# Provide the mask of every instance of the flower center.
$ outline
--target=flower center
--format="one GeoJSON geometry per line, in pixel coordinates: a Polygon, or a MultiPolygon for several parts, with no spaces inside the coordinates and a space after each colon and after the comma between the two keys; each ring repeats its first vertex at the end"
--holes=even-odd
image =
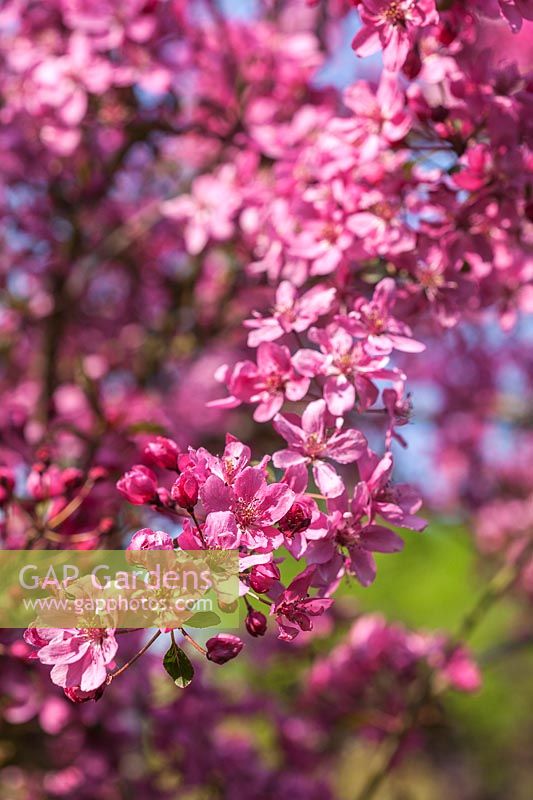
{"type": "Polygon", "coordinates": [[[389,7],[385,10],[383,15],[388,24],[398,27],[405,27],[406,18],[405,17],[405,13],[400,4],[397,0],[393,0],[389,5],[389,7]]]}
{"type": "Polygon", "coordinates": [[[283,390],[285,383],[282,377],[279,373],[273,372],[268,375],[265,379],[265,383],[267,390],[271,393],[276,393],[283,390]]]}
{"type": "Polygon", "coordinates": [[[306,449],[307,455],[313,458],[318,456],[324,451],[325,447],[325,443],[319,438],[317,434],[312,434],[308,436],[306,443],[306,449]]]}
{"type": "Polygon", "coordinates": [[[258,500],[253,500],[249,501],[242,498],[236,498],[235,507],[234,511],[237,521],[242,528],[246,528],[253,524],[257,520],[258,512],[258,500]]]}
{"type": "Polygon", "coordinates": [[[383,333],[386,329],[387,320],[383,316],[380,310],[376,308],[371,308],[366,314],[366,318],[367,322],[373,333],[378,334],[383,333]]]}

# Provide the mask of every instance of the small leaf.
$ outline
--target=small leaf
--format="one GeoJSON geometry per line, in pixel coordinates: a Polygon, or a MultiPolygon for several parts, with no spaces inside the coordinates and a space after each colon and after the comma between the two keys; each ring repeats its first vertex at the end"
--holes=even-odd
{"type": "Polygon", "coordinates": [[[217,625],[221,622],[220,617],[214,612],[198,612],[186,620],[185,625],[196,628],[204,628],[213,627],[217,625]]]}
{"type": "Polygon", "coordinates": [[[194,669],[189,659],[183,650],[173,643],[165,655],[163,663],[164,668],[174,681],[179,688],[184,688],[190,684],[194,675],[194,669]]]}
{"type": "Polygon", "coordinates": [[[140,421],[129,425],[128,424],[127,431],[129,434],[150,433],[164,435],[167,433],[166,429],[158,423],[150,421],[140,421]]]}

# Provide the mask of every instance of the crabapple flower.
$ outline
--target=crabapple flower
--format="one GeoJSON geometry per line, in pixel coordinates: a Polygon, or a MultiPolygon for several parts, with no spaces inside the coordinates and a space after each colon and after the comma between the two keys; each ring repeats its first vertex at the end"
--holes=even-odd
{"type": "Polygon", "coordinates": [[[239,655],[245,645],[240,638],[234,635],[225,633],[221,633],[207,640],[206,645],[207,652],[206,656],[208,660],[221,665],[226,663],[239,655]]]}
{"type": "Polygon", "coordinates": [[[290,351],[287,347],[268,342],[262,342],[257,349],[257,365],[250,361],[239,362],[230,370],[226,367],[217,374],[227,385],[231,395],[221,400],[208,402],[208,406],[231,408],[238,406],[241,402],[258,403],[253,418],[258,422],[265,422],[273,418],[280,410],[286,398],[291,401],[298,401],[305,397],[309,388],[310,380],[297,374],[292,364],[290,351]]]}
{"type": "Polygon", "coordinates": [[[333,598],[317,597],[311,597],[308,593],[316,569],[315,565],[311,565],[298,575],[279,596],[271,608],[271,615],[275,616],[279,631],[279,638],[286,641],[292,641],[300,631],[310,631],[313,627],[312,618],[323,614],[333,603],[333,598]]]}
{"type": "Polygon", "coordinates": [[[142,505],[146,503],[154,502],[157,498],[157,478],[155,474],[149,467],[142,465],[135,465],[118,480],[116,486],[123,496],[131,503],[135,505],[142,505]]]}
{"type": "Polygon", "coordinates": [[[391,477],[393,462],[392,455],[388,452],[381,459],[369,449],[359,460],[358,465],[361,481],[356,485],[354,497],[372,521],[376,515],[393,525],[410,529],[416,531],[423,531],[427,526],[427,521],[416,515],[422,505],[422,499],[415,489],[408,484],[392,484],[391,477]]]}
{"type": "Polygon", "coordinates": [[[365,57],[374,54],[381,48],[383,52],[383,61],[386,70],[397,72],[405,62],[411,46],[421,28],[438,23],[438,15],[434,0],[362,0],[358,7],[363,26],[353,39],[352,46],[358,56],[365,57]]]}
{"type": "Polygon", "coordinates": [[[178,445],[173,440],[159,435],[156,439],[147,444],[144,451],[145,455],[156,465],[162,468],[169,469],[176,469],[179,453],[178,445]]]}
{"type": "Polygon", "coordinates": [[[249,580],[251,588],[258,593],[267,593],[280,579],[280,571],[277,565],[273,562],[266,562],[268,563],[254,565],[251,570],[249,580]]]}
{"type": "Polygon", "coordinates": [[[193,181],[191,195],[182,195],[162,203],[162,211],[166,217],[185,222],[184,237],[187,250],[192,255],[198,255],[206,246],[209,240],[222,241],[228,240],[234,232],[234,217],[242,201],[234,188],[234,168],[230,165],[226,165],[215,175],[201,175],[193,181]]]}
{"type": "Polygon", "coordinates": [[[238,475],[232,487],[227,485],[215,474],[208,478],[200,491],[201,500],[209,518],[212,512],[231,512],[226,520],[233,519],[242,537],[242,542],[251,548],[268,547],[272,540],[280,536],[277,528],[273,527],[289,510],[294,500],[295,494],[286,484],[280,483],[267,484],[263,469],[255,467],[247,467],[238,475]]]}
{"type": "Polygon", "coordinates": [[[197,503],[199,494],[199,484],[192,470],[186,470],[180,475],[171,488],[171,497],[179,505],[188,511],[192,511],[197,503]]]}
{"type": "Polygon", "coordinates": [[[362,162],[370,161],[377,157],[381,149],[401,140],[406,136],[413,124],[413,119],[397,81],[389,72],[383,72],[377,92],[373,91],[367,81],[359,81],[346,89],[343,97],[345,105],[354,112],[353,116],[334,120],[331,124],[331,130],[340,134],[359,146],[359,157],[362,162]]]}
{"type": "Polygon", "coordinates": [[[366,339],[364,346],[368,353],[376,356],[388,354],[394,349],[410,353],[418,353],[425,350],[425,345],[412,338],[412,331],[406,324],[396,319],[392,314],[392,310],[395,304],[397,295],[395,281],[390,278],[384,278],[375,288],[372,299],[368,301],[362,297],[358,298],[354,305],[354,310],[347,316],[339,316],[336,321],[345,327],[354,337],[366,339]]]}
{"type": "Polygon", "coordinates": [[[298,297],[297,289],[288,281],[283,281],[279,284],[276,294],[274,310],[271,317],[262,317],[259,313],[244,322],[244,326],[252,331],[248,334],[248,345],[255,348],[262,342],[273,341],[290,332],[301,333],[305,331],[322,316],[328,314],[332,309],[336,293],[335,287],[327,287],[319,284],[298,297]]]}
{"type": "Polygon", "coordinates": [[[364,587],[369,586],[376,578],[376,564],[372,553],[393,553],[400,552],[403,548],[403,542],[394,532],[383,526],[372,524],[366,524],[362,521],[363,509],[360,502],[360,498],[357,492],[349,503],[346,493],[330,502],[328,506],[332,516],[332,527],[335,531],[335,546],[346,550],[348,554],[345,564],[347,571],[355,576],[364,587]]]}
{"type": "Polygon", "coordinates": [[[53,683],[66,689],[79,689],[83,692],[91,692],[98,689],[105,683],[107,676],[106,667],[112,663],[118,648],[113,629],[55,629],[29,628],[25,634],[25,642],[38,648],[36,655],[40,662],[47,665],[52,665],[51,676],[53,683]]]}
{"type": "Polygon", "coordinates": [[[293,363],[300,373],[309,377],[326,376],[323,392],[328,410],[333,416],[342,416],[353,409],[356,404],[359,410],[365,410],[376,402],[379,392],[372,379],[398,379],[398,371],[384,369],[390,360],[386,355],[370,356],[360,342],[354,343],[352,335],[344,328],[333,323],[324,328],[311,328],[307,337],[319,346],[321,352],[308,349],[301,349],[293,356],[293,363]]]}
{"type": "Polygon", "coordinates": [[[325,497],[334,497],[340,495],[344,488],[342,480],[333,467],[323,459],[328,458],[344,465],[356,461],[366,449],[366,440],[362,432],[352,429],[332,429],[328,427],[328,415],[325,400],[318,400],[309,404],[301,418],[278,415],[274,420],[274,428],[287,441],[289,448],[274,453],[273,462],[276,467],[286,468],[299,464],[312,464],[314,479],[325,497]]]}
{"type": "Polygon", "coordinates": [[[240,541],[240,535],[234,515],[230,511],[209,513],[203,528],[203,535],[206,542],[210,549],[215,549],[230,550],[238,548],[240,541]]]}
{"type": "Polygon", "coordinates": [[[140,551],[145,550],[170,550],[174,549],[173,541],[169,534],[163,531],[154,531],[148,528],[145,528],[138,531],[133,535],[132,539],[126,550],[140,551]]]}

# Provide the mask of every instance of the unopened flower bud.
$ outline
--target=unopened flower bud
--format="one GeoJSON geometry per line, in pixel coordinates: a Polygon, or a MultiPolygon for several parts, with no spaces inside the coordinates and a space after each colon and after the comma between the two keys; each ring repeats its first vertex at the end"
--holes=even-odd
{"type": "Polygon", "coordinates": [[[208,660],[218,664],[223,664],[237,656],[243,648],[244,644],[240,638],[234,635],[222,633],[213,637],[206,642],[207,653],[206,656],[208,660]]]}
{"type": "Polygon", "coordinates": [[[272,585],[280,579],[280,573],[279,569],[275,563],[269,562],[270,563],[255,565],[252,569],[250,575],[250,585],[255,592],[262,593],[268,592],[272,585]]]}
{"type": "Polygon", "coordinates": [[[245,625],[249,634],[254,637],[259,637],[264,635],[267,629],[267,619],[265,615],[259,611],[250,608],[245,620],[245,625]]]}
{"type": "Polygon", "coordinates": [[[155,473],[150,469],[143,465],[135,465],[119,479],[116,485],[118,490],[124,495],[129,502],[135,505],[142,505],[146,503],[153,502],[157,497],[157,479],[155,473]]]}
{"type": "Polygon", "coordinates": [[[109,473],[107,469],[102,466],[96,466],[89,469],[88,476],[91,481],[95,482],[106,479],[109,473]]]}
{"type": "Polygon", "coordinates": [[[79,686],[64,688],[64,694],[68,699],[77,704],[83,703],[92,700],[96,701],[100,699],[104,692],[106,684],[103,684],[96,689],[89,691],[82,691],[79,686]]]}
{"type": "Polygon", "coordinates": [[[1,506],[10,500],[14,490],[15,482],[13,471],[7,467],[0,467],[0,506],[1,506]]]}
{"type": "Polygon", "coordinates": [[[143,452],[153,463],[162,468],[175,470],[177,467],[179,452],[178,445],[171,439],[159,436],[153,441],[147,444],[143,452]]]}
{"type": "Polygon", "coordinates": [[[304,502],[296,501],[285,515],[279,522],[279,530],[287,536],[290,537],[309,528],[312,520],[311,510],[304,502]]]}
{"type": "Polygon", "coordinates": [[[84,478],[82,471],[78,469],[70,467],[63,470],[62,475],[63,482],[66,489],[73,489],[77,488],[82,485],[84,478]]]}
{"type": "Polygon", "coordinates": [[[155,550],[173,550],[173,541],[170,535],[163,531],[154,531],[149,528],[143,528],[134,534],[130,543],[127,548],[128,551],[155,550]]]}
{"type": "Polygon", "coordinates": [[[199,488],[197,479],[191,473],[185,472],[181,474],[172,487],[171,492],[172,499],[182,507],[191,512],[198,501],[199,488]]]}
{"type": "Polygon", "coordinates": [[[402,70],[408,79],[413,80],[418,76],[422,68],[422,61],[419,52],[418,47],[414,46],[409,52],[403,65],[402,70]]]}

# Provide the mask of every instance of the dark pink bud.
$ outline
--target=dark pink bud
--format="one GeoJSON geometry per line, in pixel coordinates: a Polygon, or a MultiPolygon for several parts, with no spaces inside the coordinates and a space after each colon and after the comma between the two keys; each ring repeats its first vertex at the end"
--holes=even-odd
{"type": "Polygon", "coordinates": [[[252,569],[250,575],[250,585],[255,592],[262,593],[268,592],[272,585],[280,579],[280,573],[279,569],[275,563],[269,562],[270,563],[255,565],[252,569]]]}
{"type": "Polygon", "coordinates": [[[115,520],[111,517],[103,517],[98,524],[98,532],[103,535],[108,535],[114,529],[115,525],[115,520]]]}
{"type": "Polygon", "coordinates": [[[0,506],[4,504],[10,500],[14,490],[15,482],[13,471],[7,467],[0,467],[0,506]]]}
{"type": "Polygon", "coordinates": [[[157,492],[158,501],[161,506],[168,506],[171,500],[171,497],[169,492],[166,488],[162,487],[158,487],[157,492]]]}
{"type": "Polygon", "coordinates": [[[298,533],[308,529],[311,523],[312,518],[310,509],[304,502],[296,501],[285,515],[279,522],[279,530],[288,537],[291,537],[298,533]]]}
{"type": "Polygon", "coordinates": [[[440,27],[437,37],[440,43],[445,46],[449,46],[453,42],[457,36],[458,31],[451,26],[448,22],[444,22],[440,27]]]}
{"type": "Polygon", "coordinates": [[[130,503],[137,505],[142,505],[157,500],[157,478],[153,471],[144,465],[135,465],[119,479],[116,485],[118,490],[123,494],[130,503]]]}
{"type": "Polygon", "coordinates": [[[105,467],[101,466],[96,466],[89,469],[88,476],[91,481],[95,482],[106,479],[109,475],[108,471],[105,467]]]}
{"type": "Polygon", "coordinates": [[[41,461],[33,465],[32,470],[28,476],[26,486],[29,493],[35,500],[42,500],[61,495],[64,492],[65,486],[62,475],[62,471],[55,465],[48,467],[41,461]]]}
{"type": "Polygon", "coordinates": [[[181,472],[186,470],[194,465],[192,459],[188,453],[180,453],[178,457],[178,467],[181,472]]]}
{"type": "Polygon", "coordinates": [[[208,660],[218,664],[223,664],[237,656],[243,648],[244,644],[240,638],[234,635],[222,633],[213,637],[206,642],[207,653],[206,656],[208,660]]]}
{"type": "Polygon", "coordinates": [[[413,47],[408,54],[405,62],[402,68],[403,73],[411,80],[415,79],[419,74],[422,68],[422,61],[417,47],[413,47]]]}
{"type": "Polygon", "coordinates": [[[82,471],[78,469],[74,468],[66,468],[62,474],[62,478],[66,489],[74,489],[82,485],[84,477],[82,471]]]}
{"type": "Polygon", "coordinates": [[[92,700],[96,701],[100,699],[104,692],[106,684],[102,684],[99,688],[89,691],[82,691],[79,686],[64,688],[64,694],[68,699],[77,704],[83,703],[92,700]]]}
{"type": "Polygon", "coordinates": [[[153,441],[147,444],[143,452],[153,463],[162,468],[175,470],[177,467],[179,452],[178,444],[169,438],[159,436],[153,441]]]}
{"type": "Polygon", "coordinates": [[[172,487],[171,492],[172,499],[182,507],[191,512],[198,501],[199,488],[197,479],[191,473],[185,472],[181,474],[172,487]]]}
{"type": "Polygon", "coordinates": [[[265,615],[259,611],[252,609],[250,609],[245,620],[246,629],[251,636],[255,637],[259,637],[264,635],[267,629],[267,619],[265,615]]]}

